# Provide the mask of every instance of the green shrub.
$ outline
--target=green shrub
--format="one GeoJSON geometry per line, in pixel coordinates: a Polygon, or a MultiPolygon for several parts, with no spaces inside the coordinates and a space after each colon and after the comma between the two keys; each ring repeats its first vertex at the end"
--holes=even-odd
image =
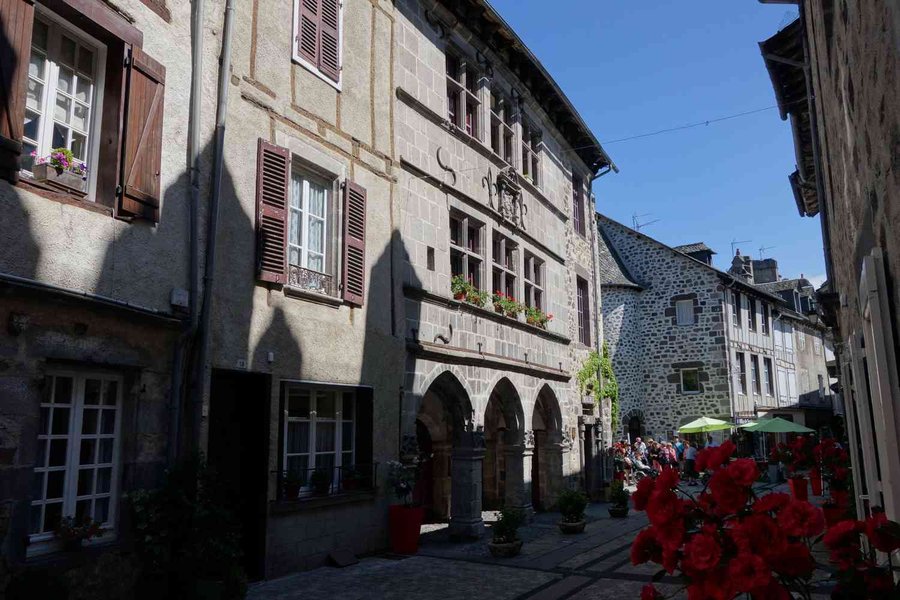
{"type": "Polygon", "coordinates": [[[614,506],[627,507],[630,499],[630,493],[625,489],[624,484],[621,480],[615,480],[611,482],[610,497],[610,501],[614,506]]]}
{"type": "Polygon", "coordinates": [[[526,515],[521,509],[511,508],[504,508],[500,513],[498,520],[492,527],[493,541],[496,543],[510,543],[517,540],[517,530],[524,524],[526,515]]]}
{"type": "Polygon", "coordinates": [[[584,516],[584,511],[588,503],[588,497],[580,491],[569,489],[565,489],[559,495],[557,502],[558,509],[562,516],[563,521],[570,523],[576,523],[582,521],[584,516]]]}

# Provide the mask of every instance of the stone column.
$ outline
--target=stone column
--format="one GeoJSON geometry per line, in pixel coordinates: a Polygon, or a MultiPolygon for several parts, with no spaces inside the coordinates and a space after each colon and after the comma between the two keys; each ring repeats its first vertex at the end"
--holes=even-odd
{"type": "Polygon", "coordinates": [[[434,503],[433,507],[434,515],[437,519],[443,520],[450,518],[451,478],[450,466],[452,449],[450,442],[437,442],[432,445],[433,456],[432,461],[433,487],[432,494],[434,503]]]}
{"type": "Polygon", "coordinates": [[[525,474],[530,474],[530,454],[528,464],[528,470],[525,469],[525,446],[521,444],[508,445],[504,448],[506,468],[505,507],[522,509],[530,520],[533,514],[533,508],[531,502],[530,491],[525,482],[525,474]]]}
{"type": "Polygon", "coordinates": [[[482,517],[482,463],[485,451],[482,437],[482,443],[476,443],[472,440],[454,447],[452,451],[451,482],[451,510],[449,532],[452,540],[480,538],[484,531],[484,523],[482,517]]]}
{"type": "Polygon", "coordinates": [[[565,446],[560,443],[548,443],[543,450],[542,460],[546,467],[546,473],[547,489],[542,491],[542,495],[545,500],[545,510],[551,510],[555,508],[559,493],[564,487],[563,458],[565,446]]]}

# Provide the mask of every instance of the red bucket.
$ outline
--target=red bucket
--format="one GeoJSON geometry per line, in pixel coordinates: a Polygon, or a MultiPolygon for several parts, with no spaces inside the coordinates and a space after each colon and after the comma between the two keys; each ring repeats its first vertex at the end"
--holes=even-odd
{"type": "Polygon", "coordinates": [[[789,478],[789,484],[793,495],[795,499],[803,501],[808,501],[808,482],[806,477],[789,478]]]}
{"type": "Polygon", "coordinates": [[[418,550],[420,530],[424,517],[424,508],[420,506],[410,507],[402,505],[390,505],[389,510],[389,531],[392,552],[399,554],[415,554],[418,550]]]}

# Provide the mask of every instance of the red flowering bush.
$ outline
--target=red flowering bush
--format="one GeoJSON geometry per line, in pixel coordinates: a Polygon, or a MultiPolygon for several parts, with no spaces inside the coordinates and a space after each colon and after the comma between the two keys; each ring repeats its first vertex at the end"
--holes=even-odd
{"type": "Polygon", "coordinates": [[[835,577],[838,583],[831,597],[840,600],[888,600],[900,597],[900,584],[895,584],[889,566],[880,566],[875,550],[889,553],[900,549],[900,525],[887,519],[884,513],[877,509],[866,521],[845,520],[830,528],[822,541],[829,552],[829,560],[838,568],[835,577]],[[869,550],[865,552],[861,538],[862,534],[869,540],[869,550]]]}
{"type": "MultiPolygon", "coordinates": [[[[823,531],[825,523],[822,511],[808,503],[777,493],[756,498],[751,487],[759,475],[756,465],[752,459],[730,460],[735,448],[727,441],[721,447],[705,450],[698,455],[697,465],[712,472],[705,488],[695,497],[680,489],[676,471],[667,471],[656,479],[646,478],[640,481],[633,497],[634,509],[647,511],[650,524],[635,538],[631,551],[631,561],[636,565],[651,562],[662,566],[660,573],[676,574],[684,580],[689,600],[729,600],[740,594],[749,594],[756,599],[789,599],[792,591],[808,597],[811,579],[815,566],[810,550],[812,539],[823,531]]],[[[645,586],[641,597],[656,600],[664,597],[653,585],[645,586]]]]}

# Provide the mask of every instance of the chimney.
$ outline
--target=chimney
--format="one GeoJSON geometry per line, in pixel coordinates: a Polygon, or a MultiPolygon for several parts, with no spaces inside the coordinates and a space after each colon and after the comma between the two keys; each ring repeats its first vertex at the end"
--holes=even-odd
{"type": "Polygon", "coordinates": [[[748,283],[753,283],[753,262],[749,256],[743,256],[738,248],[737,248],[729,273],[742,280],[748,283]]]}
{"type": "Polygon", "coordinates": [[[752,265],[753,283],[758,284],[774,282],[779,281],[778,265],[777,260],[770,258],[769,259],[753,260],[752,265]]]}

